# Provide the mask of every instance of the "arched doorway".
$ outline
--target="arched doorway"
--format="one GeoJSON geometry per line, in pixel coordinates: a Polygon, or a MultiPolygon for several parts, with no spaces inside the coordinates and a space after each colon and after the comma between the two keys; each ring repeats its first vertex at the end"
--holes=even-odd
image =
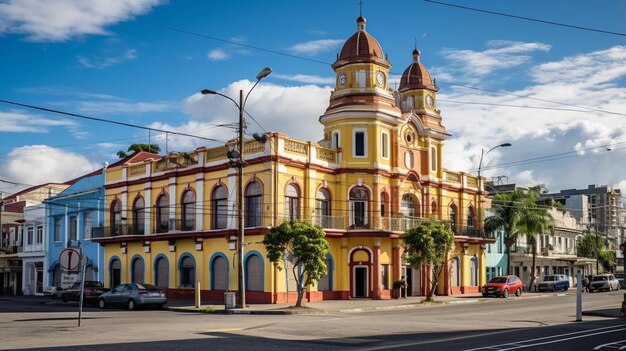
{"type": "Polygon", "coordinates": [[[352,249],[349,254],[350,260],[351,289],[350,296],[354,298],[365,298],[370,297],[371,285],[371,281],[370,277],[371,273],[372,257],[372,253],[370,249],[362,246],[359,246],[352,249]]]}

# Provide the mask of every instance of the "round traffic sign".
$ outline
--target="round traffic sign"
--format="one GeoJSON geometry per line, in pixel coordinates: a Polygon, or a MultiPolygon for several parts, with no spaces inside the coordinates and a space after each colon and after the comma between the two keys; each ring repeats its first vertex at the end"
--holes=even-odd
{"type": "Polygon", "coordinates": [[[80,251],[77,249],[71,248],[67,248],[62,250],[59,257],[59,263],[62,268],[66,270],[73,271],[77,270],[79,266],[80,262],[80,251]]]}

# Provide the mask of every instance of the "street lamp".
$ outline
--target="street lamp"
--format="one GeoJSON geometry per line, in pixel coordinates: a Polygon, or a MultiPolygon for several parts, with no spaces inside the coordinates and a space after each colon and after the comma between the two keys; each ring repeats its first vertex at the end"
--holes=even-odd
{"type": "Polygon", "coordinates": [[[504,143],[493,147],[486,152],[484,152],[484,149],[481,149],[481,157],[479,163],[478,172],[479,192],[481,189],[480,185],[481,183],[481,178],[480,180],[481,174],[481,169],[482,165],[483,157],[495,149],[501,147],[509,147],[513,145],[510,143],[504,143]]]}
{"type": "Polygon", "coordinates": [[[228,166],[238,168],[238,189],[237,193],[238,227],[238,243],[237,247],[238,263],[238,307],[245,308],[245,292],[244,269],[244,225],[243,202],[243,169],[246,163],[243,159],[244,149],[244,110],[247,99],[252,91],[262,79],[268,76],[272,71],[270,67],[266,67],[257,74],[255,83],[243,99],[243,89],[239,93],[239,103],[230,97],[213,90],[204,89],[200,92],[204,95],[219,95],[231,101],[237,106],[239,113],[238,146],[238,150],[232,150],[228,151],[227,156],[230,161],[228,166]]]}

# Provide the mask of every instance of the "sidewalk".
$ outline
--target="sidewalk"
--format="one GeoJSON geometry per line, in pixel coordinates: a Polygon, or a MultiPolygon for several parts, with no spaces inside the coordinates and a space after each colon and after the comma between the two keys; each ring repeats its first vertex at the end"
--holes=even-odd
{"type": "Polygon", "coordinates": [[[447,296],[436,296],[433,302],[423,302],[425,298],[424,296],[385,300],[360,299],[344,300],[327,300],[319,302],[304,303],[304,307],[300,308],[293,308],[294,303],[286,304],[253,304],[247,305],[245,309],[238,308],[226,310],[224,304],[202,304],[198,309],[194,305],[194,301],[190,300],[169,300],[165,308],[171,311],[184,312],[222,313],[237,314],[304,314],[327,313],[351,313],[373,311],[378,311],[400,309],[421,308],[446,304],[476,303],[481,301],[485,301],[480,294],[467,294],[469,295],[447,296]]]}

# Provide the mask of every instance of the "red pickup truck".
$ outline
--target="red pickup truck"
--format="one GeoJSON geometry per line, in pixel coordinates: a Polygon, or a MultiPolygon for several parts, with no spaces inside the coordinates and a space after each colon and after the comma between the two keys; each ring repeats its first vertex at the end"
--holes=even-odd
{"type": "MultiPolygon", "coordinates": [[[[102,283],[98,281],[85,281],[84,289],[83,304],[93,303],[97,303],[99,296],[104,293],[111,289],[104,288],[102,283]]],[[[74,301],[79,301],[80,295],[81,282],[77,281],[69,288],[64,291],[61,297],[63,302],[74,301]]]]}

